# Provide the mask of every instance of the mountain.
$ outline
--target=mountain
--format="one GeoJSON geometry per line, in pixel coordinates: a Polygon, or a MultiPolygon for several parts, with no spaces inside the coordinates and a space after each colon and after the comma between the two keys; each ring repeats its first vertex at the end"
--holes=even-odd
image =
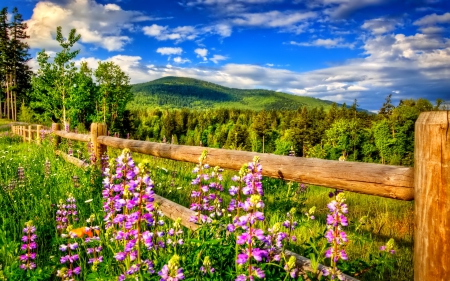
{"type": "Polygon", "coordinates": [[[134,99],[128,104],[128,108],[135,109],[150,107],[175,108],[180,108],[184,107],[197,109],[214,108],[234,108],[260,110],[264,109],[268,110],[273,109],[295,109],[305,106],[309,108],[322,106],[327,109],[333,103],[331,102],[310,97],[298,96],[269,90],[255,89],[243,89],[229,88],[205,81],[190,78],[176,77],[165,77],[148,82],[132,85],[132,91],[134,94],[134,99]]]}

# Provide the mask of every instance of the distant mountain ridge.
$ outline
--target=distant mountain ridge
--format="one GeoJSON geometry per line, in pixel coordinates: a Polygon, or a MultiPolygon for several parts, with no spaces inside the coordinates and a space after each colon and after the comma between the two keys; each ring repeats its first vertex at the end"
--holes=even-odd
{"type": "Polygon", "coordinates": [[[169,76],[144,83],[136,84],[132,85],[132,91],[134,94],[134,99],[129,103],[128,107],[133,109],[147,107],[178,108],[190,108],[194,109],[217,108],[233,108],[258,110],[285,109],[295,109],[306,106],[308,108],[318,107],[323,106],[325,109],[331,106],[332,102],[309,97],[300,96],[268,90],[258,89],[243,89],[229,88],[205,81],[191,78],[169,76]]]}

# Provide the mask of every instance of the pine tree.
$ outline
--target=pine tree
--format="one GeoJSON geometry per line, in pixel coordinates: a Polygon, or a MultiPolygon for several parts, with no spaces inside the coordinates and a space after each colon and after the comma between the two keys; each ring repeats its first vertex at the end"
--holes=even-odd
{"type": "Polygon", "coordinates": [[[24,40],[30,37],[26,35],[27,24],[23,23],[23,19],[17,8],[13,9],[11,22],[8,21],[8,12],[7,8],[3,8],[0,12],[0,79],[2,90],[5,94],[5,99],[0,95],[0,114],[10,119],[17,120],[17,99],[25,98],[25,93],[30,86],[30,81],[31,71],[27,63],[30,58],[28,53],[29,47],[24,40]],[[4,102],[2,107],[1,101],[4,102]]]}
{"type": "Polygon", "coordinates": [[[0,92],[2,93],[0,96],[0,117],[6,116],[7,110],[7,106],[9,105],[8,94],[6,90],[6,84],[7,86],[6,79],[7,75],[6,74],[8,59],[8,52],[9,32],[8,15],[8,11],[6,7],[0,11],[0,92]],[[5,91],[5,97],[3,100],[3,91],[5,91]],[[4,102],[4,106],[2,108],[2,102],[4,102]]]}
{"type": "Polygon", "coordinates": [[[10,73],[10,81],[11,115],[12,119],[16,121],[17,119],[17,99],[23,98],[28,88],[29,90],[30,84],[31,70],[27,63],[30,59],[28,52],[29,50],[29,46],[24,40],[30,37],[26,33],[27,25],[23,21],[22,15],[19,13],[16,7],[12,10],[13,18],[9,28],[10,39],[9,43],[11,72],[10,73]]]}

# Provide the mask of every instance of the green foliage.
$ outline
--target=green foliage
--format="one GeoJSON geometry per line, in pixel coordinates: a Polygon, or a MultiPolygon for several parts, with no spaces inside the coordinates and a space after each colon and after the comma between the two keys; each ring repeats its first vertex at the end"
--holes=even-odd
{"type": "Polygon", "coordinates": [[[20,111],[18,119],[19,121],[29,123],[33,123],[34,119],[34,112],[23,103],[22,102],[20,109],[20,111]]]}
{"type": "Polygon", "coordinates": [[[37,60],[40,68],[37,74],[32,80],[33,89],[31,106],[46,118],[49,118],[54,121],[60,120],[65,124],[70,122],[67,117],[67,109],[77,105],[69,102],[77,100],[71,96],[77,94],[73,92],[76,74],[76,68],[73,60],[79,52],[79,50],[71,51],[71,49],[82,36],[76,33],[76,29],[72,29],[69,34],[68,38],[64,38],[62,34],[62,28],[58,25],[56,39],[63,50],[56,54],[52,62],[49,61],[50,57],[44,50],[38,53],[37,60]]]}
{"type": "Polygon", "coordinates": [[[113,62],[99,62],[98,67],[94,74],[96,78],[99,88],[98,104],[97,105],[99,113],[99,117],[102,117],[101,120],[109,125],[109,127],[117,127],[116,121],[122,121],[126,105],[132,96],[131,92],[131,88],[129,85],[130,80],[129,76],[122,71],[118,65],[113,62]]]}

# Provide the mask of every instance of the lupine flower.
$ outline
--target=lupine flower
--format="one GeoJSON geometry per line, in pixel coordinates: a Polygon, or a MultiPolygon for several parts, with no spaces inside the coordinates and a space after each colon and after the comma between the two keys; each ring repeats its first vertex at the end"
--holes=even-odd
{"type": "Polygon", "coordinates": [[[51,164],[49,160],[47,159],[49,158],[47,158],[44,165],[45,169],[45,178],[48,178],[50,176],[51,172],[51,164]]]}
{"type": "Polygon", "coordinates": [[[393,238],[392,238],[386,243],[387,244],[380,247],[380,251],[385,252],[387,252],[393,255],[394,253],[395,255],[395,251],[394,248],[395,242],[393,238]]]}
{"type": "Polygon", "coordinates": [[[164,265],[162,269],[158,273],[158,275],[162,278],[159,280],[164,281],[174,281],[183,280],[185,277],[183,271],[183,270],[180,266],[179,262],[180,258],[178,255],[175,255],[169,260],[168,264],[164,265]]]}
{"type": "Polygon", "coordinates": [[[73,252],[78,248],[78,244],[76,241],[72,240],[78,236],[75,233],[71,232],[72,226],[67,226],[67,230],[70,234],[63,234],[60,236],[67,239],[67,244],[62,244],[59,248],[63,253],[60,259],[60,263],[66,265],[61,269],[57,271],[57,276],[62,278],[62,280],[73,280],[74,275],[79,275],[81,272],[81,267],[77,266],[76,267],[76,263],[79,259],[79,255],[73,252]]]}
{"type": "Polygon", "coordinates": [[[327,231],[325,235],[328,241],[332,245],[325,251],[325,257],[330,258],[331,262],[331,267],[330,271],[324,271],[324,275],[330,275],[331,279],[337,278],[343,280],[342,274],[337,268],[336,264],[339,259],[346,260],[348,259],[347,255],[343,247],[348,241],[347,234],[343,231],[342,227],[348,225],[348,221],[345,215],[348,211],[348,206],[344,203],[345,199],[344,194],[340,191],[336,191],[334,194],[335,199],[328,204],[327,206],[331,213],[327,217],[327,231]]]}
{"type": "Polygon", "coordinates": [[[95,215],[91,215],[86,221],[89,225],[86,229],[87,234],[88,233],[92,233],[92,237],[87,237],[84,242],[88,245],[87,252],[89,256],[88,264],[92,264],[92,269],[93,271],[97,271],[97,265],[103,261],[103,256],[101,256],[102,247],[100,243],[100,239],[101,238],[96,235],[100,233],[99,230],[99,226],[94,226],[93,223],[95,220],[95,215]]]}
{"type": "Polygon", "coordinates": [[[255,224],[257,220],[264,220],[264,215],[258,211],[259,208],[263,208],[264,205],[261,200],[261,196],[258,194],[254,194],[245,200],[243,208],[248,213],[235,219],[235,224],[245,230],[242,234],[237,236],[236,244],[244,246],[237,258],[236,262],[243,265],[248,263],[248,272],[237,277],[237,280],[247,280],[241,278],[249,278],[252,280],[254,275],[259,278],[264,278],[264,272],[259,268],[253,266],[253,260],[257,262],[265,261],[268,259],[269,253],[266,249],[261,249],[257,247],[256,240],[262,241],[262,242],[266,241],[266,237],[264,236],[264,232],[260,229],[255,228],[254,224],[255,224]]]}
{"type": "Polygon", "coordinates": [[[242,190],[243,194],[247,195],[258,194],[262,196],[264,195],[262,184],[261,179],[262,181],[262,167],[260,163],[259,162],[259,157],[255,157],[253,161],[249,163],[247,167],[248,172],[243,178],[244,183],[245,181],[246,186],[244,186],[242,190]]]}
{"type": "Polygon", "coordinates": [[[17,170],[17,177],[19,184],[24,184],[25,180],[24,168],[19,164],[19,166],[17,170]]]}
{"type": "Polygon", "coordinates": [[[87,145],[88,155],[89,153],[90,158],[89,158],[91,165],[95,165],[95,164],[97,160],[95,154],[95,152],[94,147],[92,142],[88,142],[87,145]]]}
{"type": "Polygon", "coordinates": [[[296,266],[296,258],[293,256],[291,256],[286,264],[285,263],[284,269],[288,272],[292,279],[293,278],[297,278],[298,276],[298,269],[296,266]]]}
{"type": "Polygon", "coordinates": [[[37,246],[35,241],[37,237],[35,233],[36,229],[32,221],[30,221],[25,224],[25,228],[23,230],[24,235],[21,240],[26,244],[21,245],[21,250],[26,252],[24,254],[20,255],[20,259],[21,263],[20,268],[24,270],[32,270],[37,267],[34,261],[36,257],[36,253],[33,251],[35,250],[37,246]]]}
{"type": "Polygon", "coordinates": [[[71,141],[69,139],[68,144],[68,154],[69,156],[73,156],[73,150],[71,145],[72,145],[71,141]]]}
{"type": "Polygon", "coordinates": [[[141,252],[144,245],[149,249],[155,250],[165,246],[161,237],[165,234],[157,231],[157,227],[165,223],[160,219],[163,215],[153,203],[154,199],[153,182],[150,178],[148,173],[149,169],[147,164],[140,164],[137,168],[128,149],[124,151],[116,160],[115,167],[115,173],[111,175],[110,168],[106,168],[104,174],[110,173],[104,179],[104,184],[103,197],[107,200],[104,204],[104,208],[106,215],[104,219],[107,223],[107,227],[112,229],[114,240],[122,242],[118,244],[123,245],[122,251],[116,253],[115,258],[117,261],[126,262],[127,266],[124,272],[119,279],[133,276],[144,266],[149,272],[154,270],[152,261],[141,261],[141,252]],[[143,225],[154,226],[154,233],[142,229],[143,225]]]}
{"type": "Polygon", "coordinates": [[[214,274],[215,270],[212,266],[211,261],[209,256],[206,256],[203,261],[203,265],[200,268],[200,270],[204,275],[209,274],[214,274]]]}
{"type": "Polygon", "coordinates": [[[220,217],[223,215],[222,206],[222,199],[219,193],[223,188],[221,183],[222,179],[221,171],[223,170],[216,166],[209,175],[208,171],[211,167],[207,164],[203,164],[207,156],[207,152],[205,149],[199,159],[199,163],[192,172],[197,174],[196,178],[190,183],[193,185],[198,186],[198,190],[193,190],[190,197],[193,198],[193,202],[191,203],[190,210],[197,211],[197,215],[190,218],[190,221],[196,223],[208,223],[212,222],[212,218],[220,217]]]}
{"type": "Polygon", "coordinates": [[[73,175],[75,176],[72,176],[72,181],[74,185],[75,188],[78,188],[79,186],[79,179],[77,175],[73,175]]]}

